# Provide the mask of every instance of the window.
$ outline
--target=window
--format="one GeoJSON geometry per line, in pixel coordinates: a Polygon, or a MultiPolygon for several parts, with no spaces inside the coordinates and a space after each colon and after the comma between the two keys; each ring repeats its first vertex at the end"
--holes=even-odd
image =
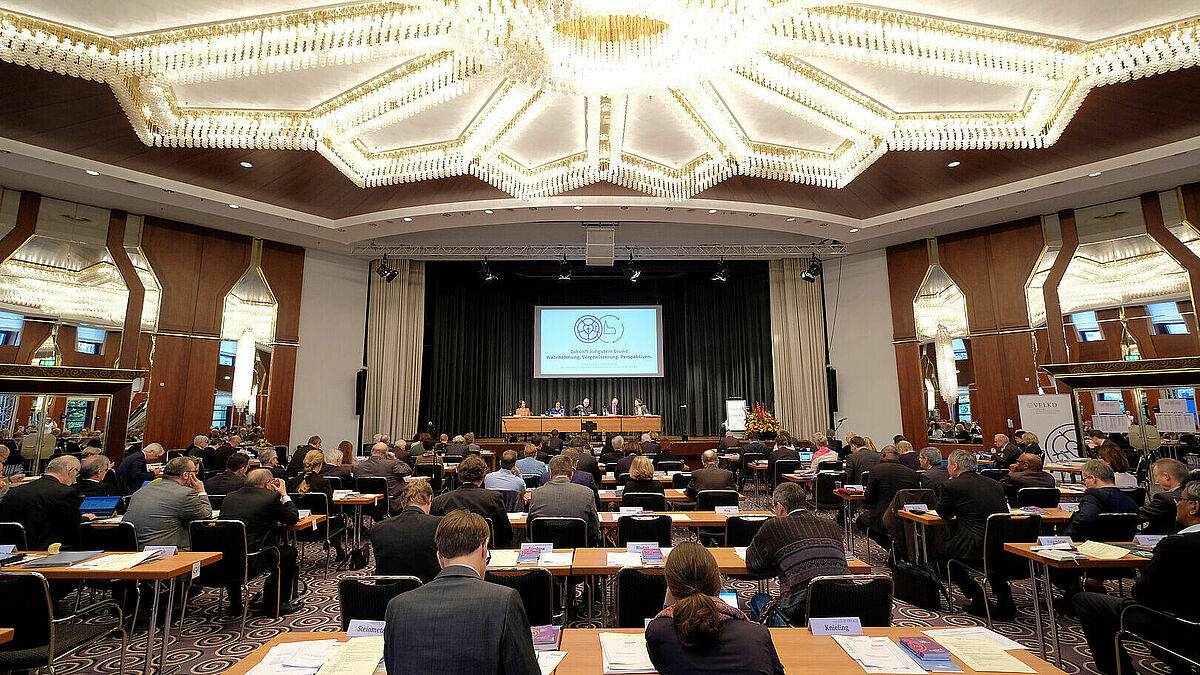
{"type": "Polygon", "coordinates": [[[1120,391],[1101,391],[1096,393],[1096,401],[1110,401],[1119,403],[1122,412],[1125,412],[1124,402],[1120,391]]]}
{"type": "Polygon", "coordinates": [[[1169,334],[1176,334],[1183,335],[1188,334],[1187,324],[1178,309],[1178,304],[1175,302],[1149,303],[1147,309],[1156,335],[1169,334]]]}
{"type": "Polygon", "coordinates": [[[234,365],[234,359],[236,355],[238,342],[233,340],[223,340],[220,342],[219,361],[219,366],[230,366],[234,365]]]}
{"type": "Polygon", "coordinates": [[[1089,311],[1070,314],[1071,320],[1077,332],[1079,339],[1086,342],[1093,341],[1103,341],[1103,335],[1101,331],[1097,320],[1095,311],[1089,311]]]}
{"type": "Polygon", "coordinates": [[[99,355],[103,353],[103,345],[106,334],[106,330],[80,327],[77,330],[77,336],[76,351],[80,353],[99,355]]]}
{"type": "Polygon", "coordinates": [[[23,324],[23,315],[0,311],[0,345],[19,345],[21,331],[23,324]]]}
{"type": "Polygon", "coordinates": [[[216,427],[224,427],[228,425],[230,421],[230,411],[233,404],[231,395],[229,393],[218,391],[215,396],[212,425],[216,427]]]}
{"type": "Polygon", "coordinates": [[[955,360],[968,360],[968,354],[963,339],[957,338],[952,340],[953,351],[955,360]]]}
{"type": "Polygon", "coordinates": [[[957,417],[959,422],[968,422],[972,421],[971,416],[971,411],[968,387],[960,386],[957,404],[957,417]]]}

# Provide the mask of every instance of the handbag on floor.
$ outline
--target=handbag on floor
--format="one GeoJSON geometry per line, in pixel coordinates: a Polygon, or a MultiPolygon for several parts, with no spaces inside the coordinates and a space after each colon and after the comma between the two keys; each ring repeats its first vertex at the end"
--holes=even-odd
{"type": "Polygon", "coordinates": [[[914,564],[908,561],[892,559],[890,564],[895,598],[930,611],[937,611],[941,609],[941,596],[947,596],[947,606],[951,602],[939,576],[932,569],[914,564]]]}

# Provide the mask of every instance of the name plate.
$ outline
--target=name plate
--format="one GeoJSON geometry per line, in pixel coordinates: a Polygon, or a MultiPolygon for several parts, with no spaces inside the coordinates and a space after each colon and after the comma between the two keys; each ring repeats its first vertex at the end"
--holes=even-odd
{"type": "Polygon", "coordinates": [[[643,510],[639,507],[629,507],[623,506],[619,508],[619,515],[639,515],[643,510]]]}
{"type": "Polygon", "coordinates": [[[640,554],[644,549],[653,548],[659,548],[658,542],[627,542],[627,552],[640,554]]]}
{"type": "Polygon", "coordinates": [[[353,619],[349,622],[347,633],[349,637],[380,636],[384,635],[385,625],[385,621],[353,619]]]}
{"type": "Polygon", "coordinates": [[[739,513],[739,507],[735,505],[733,506],[718,506],[714,507],[717,514],[735,514],[739,513]]]}
{"type": "Polygon", "coordinates": [[[15,545],[2,545],[0,548],[0,554],[12,554],[15,550],[15,545]]]}
{"type": "Polygon", "coordinates": [[[1134,535],[1134,542],[1140,547],[1153,549],[1167,535],[1134,535]]]}
{"type": "Polygon", "coordinates": [[[176,555],[177,551],[177,546],[170,546],[148,545],[143,548],[143,552],[155,551],[159,551],[161,557],[170,557],[176,555]]]}
{"type": "Polygon", "coordinates": [[[1067,536],[1038,536],[1038,545],[1043,546],[1060,545],[1065,544],[1069,546],[1073,546],[1073,540],[1067,536]]]}
{"type": "Polygon", "coordinates": [[[924,503],[913,503],[909,504],[903,504],[903,510],[913,513],[927,512],[930,508],[924,503]]]}
{"type": "Polygon", "coordinates": [[[809,626],[813,635],[817,636],[840,635],[848,635],[852,636],[863,635],[860,618],[856,617],[826,617],[810,619],[809,626]]]}

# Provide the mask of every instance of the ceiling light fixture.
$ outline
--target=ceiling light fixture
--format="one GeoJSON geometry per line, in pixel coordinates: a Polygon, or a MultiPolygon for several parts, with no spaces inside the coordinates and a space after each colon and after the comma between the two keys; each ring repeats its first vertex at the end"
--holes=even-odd
{"type": "Polygon", "coordinates": [[[485,257],[480,268],[479,273],[481,280],[485,283],[491,283],[499,280],[499,276],[494,273],[490,268],[488,263],[488,259],[485,257]]]}
{"type": "Polygon", "coordinates": [[[1088,177],[1095,177],[1099,176],[1103,173],[1101,172],[1093,172],[1088,174],[1088,177]]]}
{"type": "Polygon", "coordinates": [[[785,222],[793,222],[797,219],[794,217],[790,217],[786,218],[785,222]]]}
{"type": "Polygon", "coordinates": [[[952,161],[947,164],[947,167],[951,168],[955,168],[959,166],[962,162],[955,160],[957,161],[952,161]]]}
{"type": "Polygon", "coordinates": [[[722,283],[727,282],[730,277],[730,272],[728,267],[723,258],[721,258],[716,271],[711,278],[712,281],[722,283]]]}
{"type": "Polygon", "coordinates": [[[494,213],[493,210],[489,209],[485,209],[484,212],[484,213],[490,215],[494,213]]]}
{"type": "Polygon", "coordinates": [[[714,209],[709,209],[708,212],[710,214],[716,214],[718,210],[714,209]]]}
{"type": "Polygon", "coordinates": [[[247,161],[243,161],[239,164],[244,168],[252,168],[253,164],[247,161]]]}
{"type": "Polygon", "coordinates": [[[229,208],[236,209],[240,208],[239,205],[230,203],[229,205],[228,203],[229,208]]]}
{"type": "Polygon", "coordinates": [[[801,278],[810,283],[815,283],[816,278],[822,274],[822,262],[814,255],[810,260],[807,269],[801,273],[801,278]]]}
{"type": "Polygon", "coordinates": [[[570,264],[567,260],[566,255],[564,254],[559,266],[559,271],[557,279],[560,281],[570,281],[572,277],[572,269],[570,264]]]}
{"type": "Polygon", "coordinates": [[[583,207],[579,205],[577,205],[572,208],[575,210],[582,210],[583,207]]]}
{"type": "Polygon", "coordinates": [[[376,269],[375,273],[382,278],[389,284],[397,278],[400,272],[389,265],[387,259],[387,255],[386,252],[380,264],[376,269]]]}
{"type": "Polygon", "coordinates": [[[413,218],[409,217],[404,217],[403,220],[405,222],[412,222],[413,220],[413,218]]]}
{"type": "Polygon", "coordinates": [[[851,234],[859,232],[859,228],[850,228],[849,231],[851,234]]]}
{"type": "Polygon", "coordinates": [[[632,283],[636,283],[640,278],[642,274],[642,270],[633,263],[633,253],[631,249],[629,260],[627,267],[627,272],[628,280],[632,283]]]}
{"type": "Polygon", "coordinates": [[[99,172],[92,170],[85,170],[85,173],[92,176],[96,176],[100,175],[99,172]]]}

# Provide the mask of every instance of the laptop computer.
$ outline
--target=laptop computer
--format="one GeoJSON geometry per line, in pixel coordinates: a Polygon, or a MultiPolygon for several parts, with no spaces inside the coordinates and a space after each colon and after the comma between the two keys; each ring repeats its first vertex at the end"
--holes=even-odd
{"type": "Polygon", "coordinates": [[[811,463],[814,453],[815,452],[807,452],[803,451],[798,453],[800,461],[806,464],[811,463]]]}
{"type": "Polygon", "coordinates": [[[98,518],[109,518],[114,515],[118,504],[120,500],[120,496],[90,496],[84,498],[79,508],[81,513],[94,515],[98,518]]]}

